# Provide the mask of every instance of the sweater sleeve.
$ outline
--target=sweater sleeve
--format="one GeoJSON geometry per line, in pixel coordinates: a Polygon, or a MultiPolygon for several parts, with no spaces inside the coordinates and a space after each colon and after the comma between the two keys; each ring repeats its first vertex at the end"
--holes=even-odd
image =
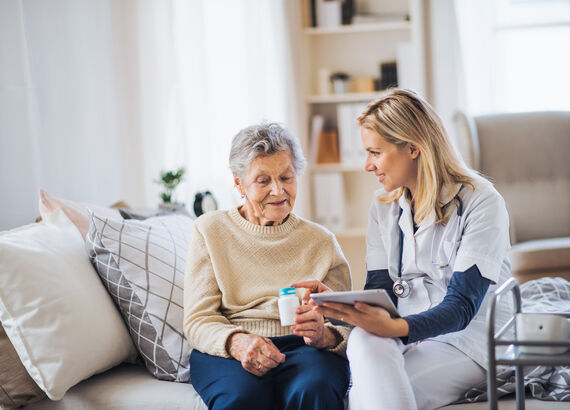
{"type": "Polygon", "coordinates": [[[391,299],[395,306],[397,306],[397,297],[393,291],[393,286],[394,282],[390,277],[387,269],[381,269],[379,270],[374,270],[368,271],[364,288],[365,290],[370,289],[383,289],[387,291],[391,299]]]}
{"type": "Polygon", "coordinates": [[[184,280],[184,320],[183,327],[184,333],[191,347],[207,354],[229,358],[230,357],[226,350],[226,341],[233,333],[244,332],[242,328],[231,324],[220,312],[222,294],[218,286],[213,267],[203,235],[199,231],[195,222],[191,236],[184,280]]]}
{"type": "Polygon", "coordinates": [[[468,325],[477,312],[485,296],[490,285],[490,280],[482,276],[476,264],[463,272],[454,272],[448,286],[446,295],[440,304],[424,312],[403,317],[409,324],[409,335],[401,340],[406,344],[411,343],[431,337],[462,330],[468,325]]]}
{"type": "MultiPolygon", "coordinates": [[[[333,235],[332,240],[332,253],[333,253],[331,266],[322,282],[334,291],[352,290],[352,286],[350,270],[347,262],[337,241],[333,235]]],[[[335,325],[327,321],[324,326],[328,327],[336,336],[339,341],[337,345],[329,349],[331,352],[336,353],[342,356],[345,356],[347,341],[352,327],[345,325],[335,325]]]]}

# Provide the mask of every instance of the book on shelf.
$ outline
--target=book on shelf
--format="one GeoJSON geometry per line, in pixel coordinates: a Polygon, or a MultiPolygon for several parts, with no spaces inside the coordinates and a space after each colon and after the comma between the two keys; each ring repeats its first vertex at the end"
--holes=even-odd
{"type": "Polygon", "coordinates": [[[325,129],[325,120],[323,116],[318,114],[312,116],[311,125],[311,145],[310,152],[312,164],[321,164],[340,163],[340,151],[337,131],[332,129],[325,129]]]}
{"type": "Polygon", "coordinates": [[[321,114],[317,114],[312,116],[311,121],[311,136],[310,147],[311,163],[316,165],[317,161],[318,145],[320,133],[324,130],[324,118],[321,114]]]}
{"type": "Polygon", "coordinates": [[[367,105],[366,103],[342,103],[337,105],[337,121],[339,138],[340,154],[340,161],[343,165],[352,166],[359,166],[363,165],[366,159],[366,153],[362,146],[360,135],[360,128],[357,122],[358,116],[363,112],[367,105]]]}
{"type": "Polygon", "coordinates": [[[317,164],[321,164],[340,163],[340,154],[339,149],[338,134],[336,130],[322,130],[318,136],[316,162],[317,164]]]}
{"type": "Polygon", "coordinates": [[[313,192],[314,218],[315,222],[323,225],[329,229],[336,232],[344,230],[346,226],[345,196],[342,173],[334,172],[332,173],[317,173],[313,174],[313,192]]]}

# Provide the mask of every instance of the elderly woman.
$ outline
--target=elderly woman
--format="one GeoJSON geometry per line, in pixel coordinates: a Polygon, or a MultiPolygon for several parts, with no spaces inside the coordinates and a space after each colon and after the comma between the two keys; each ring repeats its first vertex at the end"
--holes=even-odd
{"type": "Polygon", "coordinates": [[[304,170],[305,160],[297,140],[279,124],[262,124],[243,129],[233,138],[230,159],[235,185],[245,200],[244,204],[233,209],[204,214],[194,222],[185,277],[184,332],[192,348],[190,367],[192,384],[210,409],[342,409],[349,378],[345,350],[349,328],[330,324],[308,304],[297,307],[294,326],[283,327],[280,323],[277,300],[278,290],[298,282],[317,279],[333,290],[346,290],[352,287],[349,268],[334,235],[320,226],[292,213],[297,193],[297,176],[304,170]]]}

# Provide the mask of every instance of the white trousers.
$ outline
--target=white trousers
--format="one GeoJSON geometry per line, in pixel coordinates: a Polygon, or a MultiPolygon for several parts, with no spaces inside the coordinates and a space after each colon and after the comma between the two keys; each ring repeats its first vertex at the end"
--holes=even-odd
{"type": "Polygon", "coordinates": [[[432,410],[457,400],[465,391],[483,381],[486,376],[485,370],[457,348],[442,342],[426,340],[406,346],[398,339],[378,337],[359,328],[354,328],[349,337],[347,351],[352,379],[352,385],[349,395],[349,410],[387,409],[394,410],[432,410]]]}

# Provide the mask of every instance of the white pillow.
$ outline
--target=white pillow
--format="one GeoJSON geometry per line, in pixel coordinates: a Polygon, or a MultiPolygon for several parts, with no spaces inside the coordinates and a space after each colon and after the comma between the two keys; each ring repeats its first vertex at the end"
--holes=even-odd
{"type": "Polygon", "coordinates": [[[154,217],[142,221],[134,220],[115,220],[101,217],[96,214],[91,214],[90,228],[86,240],[87,249],[103,282],[118,306],[128,326],[133,340],[150,373],[158,379],[181,382],[189,382],[189,358],[191,350],[183,332],[183,296],[184,274],[190,234],[193,221],[190,217],[182,215],[173,215],[154,217]]]}
{"type": "Polygon", "coordinates": [[[40,223],[28,225],[0,233],[0,320],[19,357],[32,378],[51,400],[59,400],[69,388],[92,375],[106,370],[137,354],[122,319],[91,264],[85,251],[82,236],[74,225],[61,210],[57,210],[40,223]]]}

